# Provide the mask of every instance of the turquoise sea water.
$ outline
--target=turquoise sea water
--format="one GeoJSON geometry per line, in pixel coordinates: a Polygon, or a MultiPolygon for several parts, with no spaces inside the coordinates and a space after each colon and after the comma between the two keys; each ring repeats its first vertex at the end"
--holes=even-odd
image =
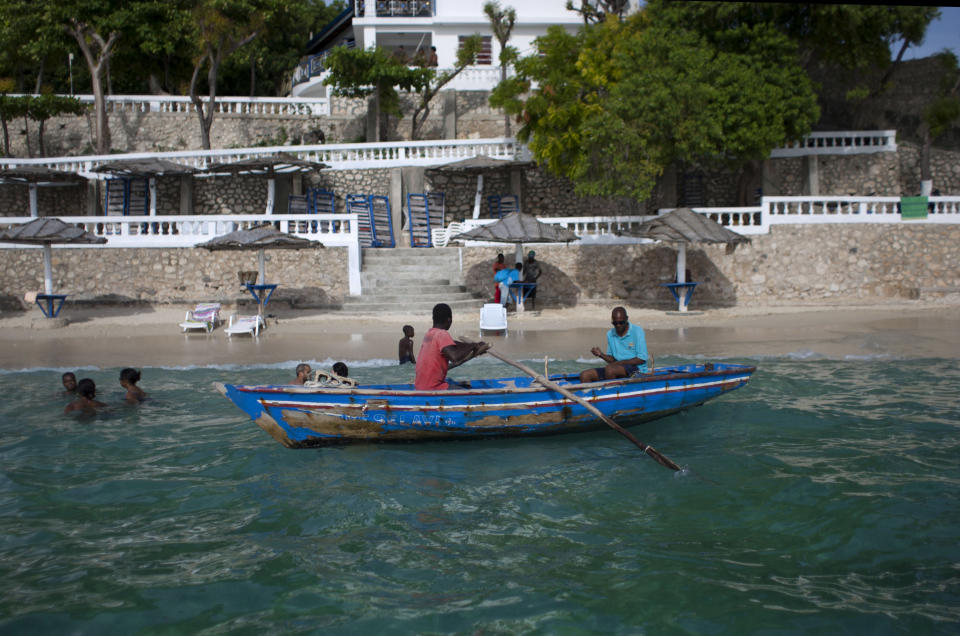
{"type": "MultiPolygon", "coordinates": [[[[612,431],[540,439],[357,446],[294,451],[281,447],[210,386],[213,381],[276,382],[292,377],[292,367],[144,369],[141,384],[153,400],[139,407],[120,406],[119,369],[83,369],[77,375],[93,377],[110,411],[89,420],[63,417],[58,368],[0,373],[0,619],[0,632],[8,634],[200,633],[447,634],[663,634],[841,633],[960,634],[960,360],[844,360],[778,358],[751,361],[760,367],[748,386],[689,412],[635,427],[634,434],[692,471],[677,475],[655,463],[612,431]]],[[[406,380],[411,373],[380,361],[352,362],[350,374],[364,382],[406,380]]],[[[515,374],[504,364],[478,359],[460,370],[459,378],[515,374]]],[[[550,372],[583,368],[577,361],[551,362],[550,372]]]]}

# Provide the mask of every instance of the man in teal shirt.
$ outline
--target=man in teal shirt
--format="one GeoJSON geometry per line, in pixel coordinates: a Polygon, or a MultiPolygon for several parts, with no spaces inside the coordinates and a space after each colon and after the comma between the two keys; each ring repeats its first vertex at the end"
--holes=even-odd
{"type": "Polygon", "coordinates": [[[580,382],[594,382],[609,379],[628,377],[637,372],[646,373],[653,368],[653,363],[648,354],[643,328],[629,323],[626,311],[623,307],[617,307],[612,310],[611,320],[613,327],[607,334],[607,354],[603,353],[599,347],[592,347],[591,353],[608,363],[605,367],[587,369],[580,373],[580,382]]]}

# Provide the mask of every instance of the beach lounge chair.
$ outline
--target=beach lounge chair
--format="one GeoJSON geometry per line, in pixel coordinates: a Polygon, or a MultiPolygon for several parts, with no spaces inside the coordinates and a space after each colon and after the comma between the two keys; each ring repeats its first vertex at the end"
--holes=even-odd
{"type": "Polygon", "coordinates": [[[224,328],[224,333],[229,337],[236,334],[247,334],[255,337],[259,337],[259,331],[264,327],[263,319],[257,315],[251,315],[247,316],[236,314],[230,316],[228,327],[224,328]]]}
{"type": "Polygon", "coordinates": [[[179,325],[185,332],[192,329],[202,329],[209,333],[219,324],[220,320],[219,314],[221,307],[221,303],[200,303],[192,310],[186,312],[185,319],[179,325]]]}
{"type": "Polygon", "coordinates": [[[505,336],[507,329],[507,319],[506,308],[502,305],[498,303],[487,303],[482,306],[479,325],[482,336],[483,331],[503,331],[505,336]]]}

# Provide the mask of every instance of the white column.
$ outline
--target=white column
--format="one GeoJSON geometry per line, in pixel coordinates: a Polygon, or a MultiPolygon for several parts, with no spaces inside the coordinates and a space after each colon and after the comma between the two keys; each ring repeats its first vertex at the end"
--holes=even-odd
{"type": "Polygon", "coordinates": [[[265,214],[274,214],[275,205],[276,183],[275,179],[272,177],[268,179],[268,188],[266,210],[265,214]]]}
{"type": "MultiPolygon", "coordinates": [[[[686,243],[681,242],[678,247],[677,254],[677,267],[676,282],[681,283],[687,282],[685,274],[686,266],[685,267],[686,257],[686,243]]],[[[685,302],[686,294],[686,289],[682,288],[677,288],[679,299],[679,304],[678,311],[683,312],[687,312],[687,307],[685,302]]]]}
{"type": "Polygon", "coordinates": [[[478,176],[473,215],[472,219],[479,219],[481,210],[483,186],[483,175],[481,172],[478,176]]]}
{"type": "Polygon", "coordinates": [[[148,179],[149,199],[149,216],[156,216],[157,198],[157,185],[155,176],[148,179]]]}
{"type": "Polygon", "coordinates": [[[52,294],[52,264],[51,260],[52,256],[52,249],[49,243],[43,243],[44,269],[44,282],[45,294],[49,295],[52,294]]]}
{"type": "Polygon", "coordinates": [[[29,191],[29,208],[31,217],[38,217],[37,184],[31,182],[28,187],[29,191]]]}

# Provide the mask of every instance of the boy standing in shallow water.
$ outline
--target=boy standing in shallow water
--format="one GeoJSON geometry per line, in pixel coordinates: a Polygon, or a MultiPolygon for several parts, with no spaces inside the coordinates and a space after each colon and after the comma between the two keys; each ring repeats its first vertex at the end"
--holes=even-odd
{"type": "Polygon", "coordinates": [[[136,385],[141,376],[138,370],[131,368],[124,368],[120,374],[120,385],[127,390],[125,397],[125,402],[133,404],[138,404],[146,399],[146,393],[136,385]]]}
{"type": "Polygon", "coordinates": [[[415,334],[414,328],[410,325],[406,325],[402,328],[404,336],[399,342],[398,355],[400,365],[408,362],[416,364],[416,360],[413,353],[413,338],[415,334]]]}
{"type": "Polygon", "coordinates": [[[88,378],[83,378],[77,384],[77,392],[79,399],[67,405],[64,410],[65,415],[77,411],[87,414],[94,414],[98,408],[107,406],[106,404],[95,399],[96,389],[94,381],[88,378]]]}

